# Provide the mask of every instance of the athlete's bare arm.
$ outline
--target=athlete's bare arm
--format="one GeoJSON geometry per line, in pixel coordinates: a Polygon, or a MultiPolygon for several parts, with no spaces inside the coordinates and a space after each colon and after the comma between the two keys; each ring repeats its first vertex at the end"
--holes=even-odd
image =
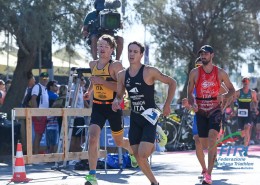
{"type": "Polygon", "coordinates": [[[110,74],[115,81],[117,81],[118,75],[119,72],[123,70],[123,67],[121,62],[117,61],[116,61],[114,62],[113,62],[110,66],[109,70],[110,74]]]}
{"type": "Polygon", "coordinates": [[[120,105],[121,101],[122,102],[125,91],[125,87],[124,83],[125,79],[125,75],[126,71],[124,70],[123,70],[118,73],[117,82],[117,93],[115,98],[112,104],[112,110],[116,111],[117,110],[121,108],[120,105]]]}
{"type": "Polygon", "coordinates": [[[168,85],[168,92],[166,100],[164,104],[163,113],[164,116],[166,116],[170,114],[171,113],[170,106],[174,96],[177,84],[175,80],[172,78],[162,73],[156,68],[148,66],[146,66],[144,72],[144,79],[146,83],[150,85],[153,84],[154,84],[154,82],[158,80],[159,81],[163,83],[168,85]]]}
{"type": "Polygon", "coordinates": [[[188,85],[187,89],[187,93],[188,101],[191,106],[194,106],[195,102],[195,98],[193,93],[195,85],[196,75],[196,74],[198,71],[196,67],[195,69],[193,69],[190,71],[188,85]]]}
{"type": "Polygon", "coordinates": [[[110,89],[116,92],[117,90],[117,82],[118,74],[122,69],[123,71],[123,67],[121,62],[117,61],[116,61],[112,63],[109,68],[110,74],[112,78],[115,81],[113,82],[109,81],[105,81],[104,86],[105,86],[110,89]]]}
{"type": "Polygon", "coordinates": [[[240,97],[240,89],[238,89],[235,93],[234,97],[236,99],[234,100],[238,99],[239,95],[240,97]]]}
{"type": "Polygon", "coordinates": [[[224,83],[221,83],[220,92],[218,93],[223,94],[224,94],[228,92],[228,90],[224,83]]]}
{"type": "Polygon", "coordinates": [[[252,100],[252,110],[256,112],[258,115],[258,111],[257,113],[258,109],[257,111],[258,105],[258,103],[257,94],[255,90],[251,90],[252,100]]]}
{"type": "Polygon", "coordinates": [[[220,74],[219,72],[219,77],[221,82],[225,82],[224,83],[228,91],[227,93],[223,94],[224,95],[224,99],[228,99],[233,97],[235,94],[235,89],[232,83],[229,78],[228,74],[222,69],[219,68],[220,74]]]}
{"type": "MultiPolygon", "coordinates": [[[[89,86],[84,94],[84,99],[89,99],[91,94],[93,90],[93,83],[91,81],[91,76],[89,79],[90,84],[89,82],[89,86]]],[[[91,72],[92,71],[97,62],[97,60],[93,60],[95,61],[90,61],[89,66],[91,68],[91,72]]]]}

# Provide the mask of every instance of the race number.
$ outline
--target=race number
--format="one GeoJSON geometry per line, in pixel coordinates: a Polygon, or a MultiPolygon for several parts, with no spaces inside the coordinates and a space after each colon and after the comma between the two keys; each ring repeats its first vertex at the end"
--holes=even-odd
{"type": "Polygon", "coordinates": [[[159,117],[161,113],[160,112],[160,111],[154,108],[150,108],[146,110],[141,114],[144,118],[145,118],[153,125],[155,125],[156,124],[159,117]]]}
{"type": "Polygon", "coordinates": [[[248,109],[238,109],[238,117],[248,117],[248,109]]]}

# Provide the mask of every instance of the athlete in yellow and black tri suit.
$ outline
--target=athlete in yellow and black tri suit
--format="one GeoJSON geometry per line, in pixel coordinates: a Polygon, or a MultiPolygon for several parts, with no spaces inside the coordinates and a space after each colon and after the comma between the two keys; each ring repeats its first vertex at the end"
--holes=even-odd
{"type": "MultiPolygon", "coordinates": [[[[121,120],[122,111],[115,112],[111,110],[111,105],[115,97],[115,91],[114,91],[108,87],[103,84],[93,84],[93,90],[94,94],[93,101],[93,105],[91,117],[91,124],[97,124],[102,129],[107,119],[109,121],[113,136],[119,134],[123,132],[123,127],[121,120]]],[[[109,72],[109,67],[113,61],[111,59],[103,68],[99,69],[98,68],[98,63],[96,64],[92,70],[92,76],[99,77],[108,82],[112,83],[116,83],[116,82],[111,76],[109,72]]]]}
{"type": "MultiPolygon", "coordinates": [[[[97,47],[99,59],[90,62],[89,65],[93,74],[90,78],[90,85],[87,91],[84,96],[87,98],[92,91],[94,95],[93,102],[91,118],[89,129],[89,146],[88,150],[89,158],[89,166],[90,170],[88,175],[85,177],[87,181],[86,181],[85,185],[97,185],[96,173],[96,169],[98,157],[98,152],[99,140],[101,131],[107,119],[108,120],[111,128],[113,138],[117,146],[122,147],[128,150],[129,154],[134,154],[130,146],[128,138],[123,137],[124,132],[121,117],[122,111],[116,112],[112,111],[112,103],[115,97],[115,93],[117,89],[117,73],[123,69],[121,62],[117,61],[112,61],[111,56],[113,51],[116,47],[116,43],[114,38],[109,35],[103,35],[98,39],[97,47]]],[[[132,166],[136,167],[138,165],[134,157],[130,155],[131,161],[132,166]]]]}

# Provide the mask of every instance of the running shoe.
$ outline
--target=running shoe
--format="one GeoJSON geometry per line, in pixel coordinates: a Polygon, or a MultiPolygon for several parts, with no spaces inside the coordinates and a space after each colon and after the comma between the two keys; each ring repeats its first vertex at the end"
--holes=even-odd
{"type": "Polygon", "coordinates": [[[158,144],[162,147],[164,147],[167,143],[167,136],[161,127],[162,126],[157,125],[156,130],[156,140],[158,144]]]}
{"type": "Polygon", "coordinates": [[[135,157],[133,156],[135,155],[130,154],[129,157],[130,155],[131,165],[133,168],[137,168],[138,166],[138,164],[135,157]]]}
{"type": "Polygon", "coordinates": [[[88,181],[85,182],[85,185],[98,185],[96,177],[93,175],[88,175],[84,178],[88,181]]]}
{"type": "Polygon", "coordinates": [[[211,175],[210,176],[207,172],[206,174],[205,172],[204,177],[202,184],[212,184],[211,175]]]}
{"type": "Polygon", "coordinates": [[[156,183],[151,183],[151,185],[159,185],[159,183],[155,184],[156,183]]]}
{"type": "Polygon", "coordinates": [[[197,177],[200,179],[204,179],[204,177],[207,172],[208,171],[202,171],[200,175],[197,177]]]}

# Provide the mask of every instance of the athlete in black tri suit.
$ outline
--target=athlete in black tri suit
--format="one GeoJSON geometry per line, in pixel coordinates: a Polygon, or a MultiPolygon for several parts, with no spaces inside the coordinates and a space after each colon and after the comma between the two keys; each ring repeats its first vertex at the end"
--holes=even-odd
{"type": "Polygon", "coordinates": [[[241,130],[241,136],[244,137],[244,146],[248,146],[250,139],[250,132],[252,121],[251,109],[252,110],[256,112],[257,110],[257,96],[256,91],[249,88],[250,80],[250,78],[248,77],[243,77],[242,80],[243,87],[237,90],[236,93],[236,98],[238,102],[238,108],[237,112],[239,129],[241,130]]]}
{"type": "Polygon", "coordinates": [[[156,133],[156,129],[157,123],[155,118],[157,117],[158,113],[152,111],[148,116],[149,118],[144,118],[141,114],[145,112],[145,110],[152,110],[149,108],[155,108],[154,91],[154,84],[156,80],[166,84],[170,87],[168,89],[168,93],[163,109],[163,115],[166,116],[170,114],[170,105],[175,93],[176,85],[176,81],[170,77],[163,74],[156,68],[149,66],[141,64],[141,60],[143,56],[144,51],[144,47],[141,43],[134,41],[136,42],[131,42],[128,46],[128,58],[130,63],[130,67],[118,73],[117,91],[117,95],[113,102],[112,107],[114,111],[118,111],[120,108],[120,104],[122,101],[125,90],[126,89],[128,93],[131,103],[130,127],[129,132],[129,140],[135,156],[140,167],[142,171],[150,181],[152,185],[156,185],[159,184],[154,175],[147,161],[147,159],[152,153],[154,149],[154,145],[156,133]],[[150,121],[146,120],[149,119],[150,121]]]}

